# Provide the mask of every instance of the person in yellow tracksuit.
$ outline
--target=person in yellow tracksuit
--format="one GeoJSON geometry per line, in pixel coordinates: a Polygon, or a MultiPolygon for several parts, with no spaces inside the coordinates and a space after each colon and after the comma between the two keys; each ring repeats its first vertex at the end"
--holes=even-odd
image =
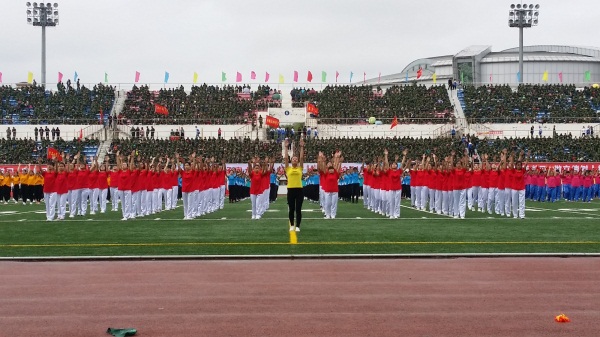
{"type": "Polygon", "coordinates": [[[12,199],[16,204],[21,196],[20,177],[18,170],[15,174],[15,172],[11,172],[11,176],[12,194],[12,199]]]}
{"type": "Polygon", "coordinates": [[[38,205],[40,202],[43,198],[43,187],[44,179],[41,171],[39,171],[34,173],[33,184],[33,198],[36,202],[38,205]]]}
{"type": "Polygon", "coordinates": [[[0,202],[3,201],[6,205],[10,197],[10,175],[5,171],[1,172],[0,173],[0,202]]]}

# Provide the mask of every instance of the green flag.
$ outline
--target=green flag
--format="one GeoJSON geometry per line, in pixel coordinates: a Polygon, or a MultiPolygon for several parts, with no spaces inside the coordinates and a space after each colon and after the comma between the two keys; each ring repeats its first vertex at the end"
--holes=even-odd
{"type": "Polygon", "coordinates": [[[222,72],[222,82],[223,82],[227,81],[226,74],[225,72],[222,72]]]}
{"type": "Polygon", "coordinates": [[[460,73],[461,83],[464,83],[464,73],[462,72],[460,73]]]}
{"type": "Polygon", "coordinates": [[[585,81],[591,81],[591,73],[589,70],[585,72],[585,81]]]}
{"type": "Polygon", "coordinates": [[[322,82],[326,82],[327,73],[324,71],[322,71],[322,82]]]}
{"type": "Polygon", "coordinates": [[[108,75],[105,71],[104,78],[104,82],[107,83],[108,81],[108,75]]]}

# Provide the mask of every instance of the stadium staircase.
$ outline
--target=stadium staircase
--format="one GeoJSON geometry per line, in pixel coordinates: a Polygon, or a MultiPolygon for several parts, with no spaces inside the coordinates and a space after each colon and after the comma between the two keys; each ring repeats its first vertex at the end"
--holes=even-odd
{"type": "MultiPolygon", "coordinates": [[[[119,117],[123,110],[125,106],[125,102],[127,98],[127,94],[125,90],[115,90],[115,101],[113,105],[113,109],[111,111],[111,115],[113,116],[113,120],[119,120],[119,117]]],[[[116,125],[116,123],[113,123],[110,137],[111,141],[115,138],[130,138],[130,128],[126,125],[116,125]]]]}
{"type": "Polygon", "coordinates": [[[466,117],[464,113],[464,101],[458,96],[462,94],[462,89],[451,90],[445,89],[447,90],[450,101],[454,108],[454,114],[456,121],[456,126],[457,132],[463,133],[464,132],[468,133],[469,127],[466,117]]]}

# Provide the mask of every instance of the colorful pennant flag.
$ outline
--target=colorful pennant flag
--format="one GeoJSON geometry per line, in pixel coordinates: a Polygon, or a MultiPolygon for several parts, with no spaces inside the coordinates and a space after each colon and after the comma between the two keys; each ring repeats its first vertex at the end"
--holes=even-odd
{"type": "Polygon", "coordinates": [[[138,83],[140,79],[140,73],[141,72],[137,71],[135,73],[135,83],[138,83]]]}
{"type": "Polygon", "coordinates": [[[546,82],[548,81],[548,77],[549,77],[548,71],[545,71],[543,74],[542,79],[545,83],[546,82]]]}
{"type": "Polygon", "coordinates": [[[559,81],[561,84],[563,81],[563,73],[561,72],[558,73],[559,81]]]}
{"type": "Polygon", "coordinates": [[[293,77],[293,81],[296,82],[298,82],[298,71],[294,71],[293,77]]]}
{"type": "Polygon", "coordinates": [[[78,74],[76,70],[74,73],[74,82],[77,82],[78,78],[78,74]]]}
{"type": "Polygon", "coordinates": [[[521,80],[521,76],[520,72],[517,72],[517,82],[520,82],[521,80]]]}
{"type": "Polygon", "coordinates": [[[29,71],[31,72],[28,72],[28,76],[27,81],[29,84],[33,83],[33,72],[29,71]]]}
{"type": "Polygon", "coordinates": [[[237,72],[236,77],[236,82],[238,82],[238,83],[242,81],[242,74],[239,72],[237,72]]]}
{"type": "Polygon", "coordinates": [[[338,81],[339,73],[340,72],[336,71],[336,84],[338,81]]]}
{"type": "Polygon", "coordinates": [[[48,147],[47,150],[47,159],[55,159],[60,162],[61,161],[63,160],[61,153],[56,149],[52,147],[48,147]]]}
{"type": "Polygon", "coordinates": [[[380,83],[381,79],[381,72],[379,72],[378,79],[378,83],[380,83]]]}
{"type": "Polygon", "coordinates": [[[589,70],[585,72],[585,81],[591,81],[591,73],[589,70]]]}
{"type": "Polygon", "coordinates": [[[155,103],[155,113],[158,114],[165,115],[165,116],[169,114],[169,112],[166,106],[165,106],[155,103]]]}
{"type": "Polygon", "coordinates": [[[363,82],[366,82],[366,72],[363,72],[363,82]]]}
{"type": "Polygon", "coordinates": [[[280,124],[279,123],[279,119],[276,118],[268,115],[266,117],[265,124],[270,127],[273,128],[278,128],[280,124]]]}
{"type": "Polygon", "coordinates": [[[197,83],[198,77],[198,73],[196,72],[194,72],[193,77],[193,83],[197,83]]]}
{"type": "Polygon", "coordinates": [[[100,122],[103,123],[104,119],[103,109],[101,107],[99,113],[100,122]]]}
{"type": "Polygon", "coordinates": [[[268,82],[270,78],[270,74],[267,72],[266,71],[265,78],[265,82],[268,82]]]}
{"type": "Polygon", "coordinates": [[[398,122],[397,117],[396,115],[392,121],[390,129],[392,129],[398,125],[398,122]]]}
{"type": "Polygon", "coordinates": [[[58,72],[58,83],[61,83],[63,78],[63,74],[60,72],[58,72]]]}
{"type": "Polygon", "coordinates": [[[2,83],[2,72],[0,72],[0,83],[2,83]]]}
{"type": "Polygon", "coordinates": [[[312,82],[313,76],[311,72],[312,71],[308,71],[307,77],[307,81],[310,82],[312,82]]]}
{"type": "Polygon", "coordinates": [[[164,80],[165,85],[167,82],[168,84],[169,77],[169,73],[165,71],[164,80]]]}
{"type": "Polygon", "coordinates": [[[107,83],[108,81],[108,75],[105,71],[104,78],[104,82],[107,83]]]}
{"type": "Polygon", "coordinates": [[[322,77],[321,75],[322,79],[322,82],[326,82],[327,74],[325,71],[322,71],[322,77]]]}
{"type": "Polygon", "coordinates": [[[284,83],[284,76],[281,74],[279,74],[279,83],[282,84],[284,83]]]}
{"type": "Polygon", "coordinates": [[[408,70],[407,70],[405,78],[405,82],[408,82],[408,70]]]}
{"type": "Polygon", "coordinates": [[[251,71],[251,76],[250,76],[252,80],[255,80],[256,78],[256,73],[253,71],[251,71]]]}
{"type": "Polygon", "coordinates": [[[349,82],[352,83],[353,73],[354,72],[350,72],[349,82]]]}
{"type": "Polygon", "coordinates": [[[490,73],[489,78],[490,83],[494,82],[493,81],[493,77],[492,73],[490,73]]]}
{"type": "Polygon", "coordinates": [[[227,81],[226,74],[225,72],[222,72],[222,76],[221,78],[222,82],[223,82],[227,81]]]}
{"type": "Polygon", "coordinates": [[[432,76],[433,82],[435,85],[437,82],[437,75],[435,72],[432,76]]]}
{"type": "Polygon", "coordinates": [[[308,103],[307,106],[306,110],[307,112],[308,113],[315,116],[318,116],[319,112],[319,111],[318,107],[314,104],[312,103],[308,103]]]}
{"type": "Polygon", "coordinates": [[[464,72],[462,72],[460,73],[461,83],[464,83],[464,72]]]}
{"type": "Polygon", "coordinates": [[[417,71],[417,79],[418,79],[422,76],[423,72],[422,67],[419,66],[419,69],[417,71]]]}

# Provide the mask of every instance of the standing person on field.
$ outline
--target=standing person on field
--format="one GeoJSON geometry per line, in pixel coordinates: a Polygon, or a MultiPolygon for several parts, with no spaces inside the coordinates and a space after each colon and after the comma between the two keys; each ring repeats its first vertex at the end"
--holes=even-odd
{"type": "Polygon", "coordinates": [[[333,157],[333,161],[328,161],[323,153],[319,151],[318,162],[318,166],[319,174],[323,175],[323,192],[325,200],[324,199],[323,206],[325,215],[325,219],[335,219],[337,213],[338,197],[339,190],[338,181],[340,177],[341,163],[342,159],[341,155],[341,151],[336,151],[333,157]]]}
{"type": "Polygon", "coordinates": [[[290,227],[290,231],[295,231],[299,232],[302,218],[302,205],[304,197],[302,187],[303,162],[304,160],[304,140],[301,136],[299,143],[299,156],[293,156],[291,159],[291,166],[288,152],[289,140],[286,139],[284,154],[284,166],[287,178],[287,190],[288,188],[287,196],[289,223],[290,227]]]}

